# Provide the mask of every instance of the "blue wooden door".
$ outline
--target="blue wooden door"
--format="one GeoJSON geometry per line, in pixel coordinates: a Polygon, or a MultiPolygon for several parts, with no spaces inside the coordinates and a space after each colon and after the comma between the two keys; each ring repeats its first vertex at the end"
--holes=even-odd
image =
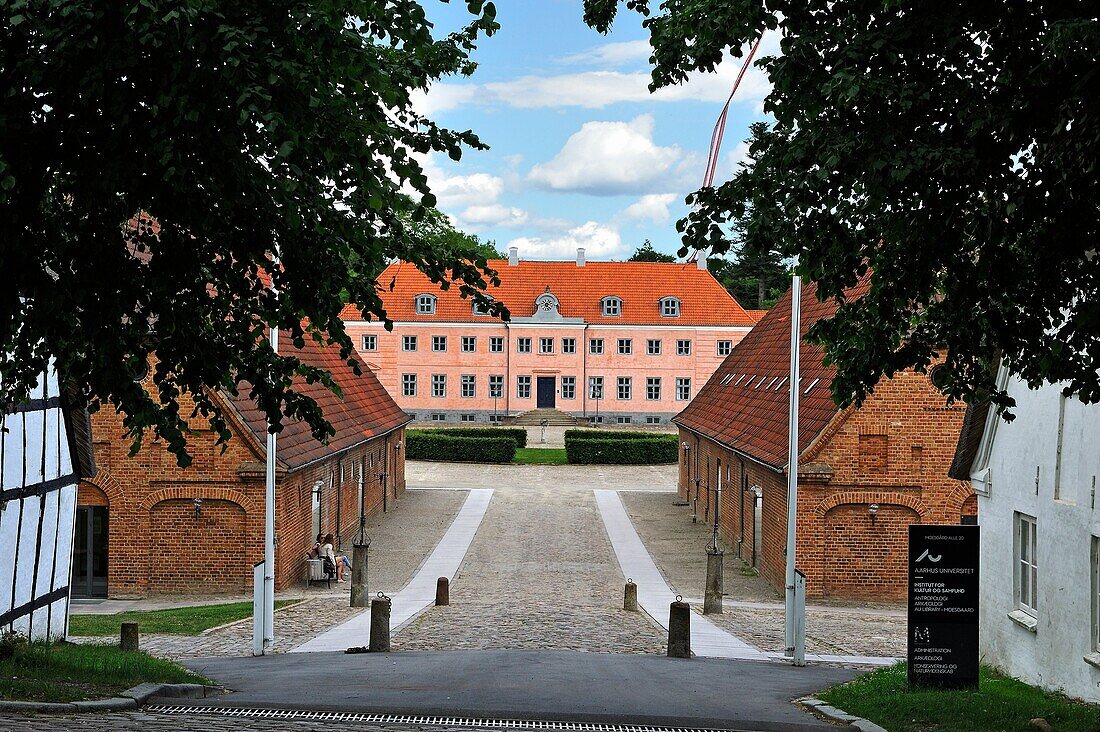
{"type": "Polygon", "coordinates": [[[555,395],[555,385],[556,379],[553,377],[540,377],[537,377],[537,408],[554,408],[556,404],[555,395]]]}

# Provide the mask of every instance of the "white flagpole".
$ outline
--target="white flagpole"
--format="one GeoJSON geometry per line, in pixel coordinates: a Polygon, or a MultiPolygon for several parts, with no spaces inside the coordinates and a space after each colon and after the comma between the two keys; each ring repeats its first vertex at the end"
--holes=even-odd
{"type": "MultiPolygon", "coordinates": [[[[265,478],[265,528],[264,545],[265,549],[264,572],[264,648],[269,650],[274,640],[274,589],[275,549],[274,545],[275,527],[275,485],[276,435],[269,431],[267,438],[267,448],[265,478]]],[[[278,325],[270,329],[269,341],[274,352],[278,354],[278,325]]]]}
{"type": "MultiPolygon", "coordinates": [[[[796,541],[798,477],[798,442],[799,406],[801,277],[795,273],[792,277],[791,300],[791,320],[789,394],[789,422],[786,559],[785,594],[785,643],[787,656],[792,656],[795,665],[804,665],[804,658],[798,658],[797,648],[804,648],[804,643],[799,643],[796,637],[800,630],[804,633],[804,622],[800,622],[796,615],[804,611],[795,600],[796,541]]],[[[793,267],[799,266],[797,256],[793,267]]]]}

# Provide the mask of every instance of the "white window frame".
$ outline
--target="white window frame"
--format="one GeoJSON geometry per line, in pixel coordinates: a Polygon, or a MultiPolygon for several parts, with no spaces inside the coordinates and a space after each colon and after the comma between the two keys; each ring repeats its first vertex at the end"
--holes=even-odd
{"type": "Polygon", "coordinates": [[[661,377],[646,377],[646,400],[653,401],[659,401],[661,398],[661,392],[662,388],[661,381],[661,377]]]}
{"type": "Polygon", "coordinates": [[[1038,568],[1036,555],[1037,545],[1037,518],[1016,511],[1014,524],[1013,559],[1014,588],[1016,609],[1032,617],[1037,617],[1037,590],[1038,568]]]}
{"type": "Polygon", "coordinates": [[[680,301],[674,297],[665,297],[660,302],[660,311],[662,317],[675,318],[680,317],[680,301]]]}
{"type": "Polygon", "coordinates": [[[460,376],[460,393],[462,398],[476,398],[476,376],[471,374],[464,374],[460,376]]]}
{"type": "Polygon", "coordinates": [[[503,353],[505,349],[504,342],[504,337],[500,336],[491,336],[489,344],[489,352],[494,353],[503,353]]]}
{"type": "Polygon", "coordinates": [[[415,302],[416,308],[417,315],[434,315],[436,311],[436,296],[429,294],[421,294],[416,296],[415,302]]]}
{"type": "Polygon", "coordinates": [[[732,352],[733,344],[733,340],[718,340],[716,343],[716,351],[717,355],[723,357],[728,356],[732,352]]]}
{"type": "Polygon", "coordinates": [[[561,352],[564,354],[576,354],[576,338],[561,338],[561,352]]]}
{"type": "Polygon", "coordinates": [[[415,335],[404,335],[402,338],[402,350],[405,352],[415,352],[418,348],[418,337],[415,335]]]}
{"type": "Polygon", "coordinates": [[[402,375],[402,394],[406,397],[415,397],[417,390],[417,375],[407,373],[402,375]]]}
{"type": "Polygon", "coordinates": [[[619,338],[617,341],[617,351],[619,355],[632,355],[632,338],[619,338]]]}
{"type": "Polygon", "coordinates": [[[690,401],[691,395],[691,377],[676,377],[676,401],[690,401]]]}
{"type": "Polygon", "coordinates": [[[661,355],[662,351],[662,339],[647,339],[647,355],[661,355]]]}
{"type": "Polygon", "coordinates": [[[476,352],[477,346],[477,336],[467,336],[465,335],[460,337],[461,352],[466,353],[472,353],[476,352]]]}
{"type": "Polygon", "coordinates": [[[517,391],[516,396],[520,399],[530,399],[532,391],[532,377],[529,375],[517,375],[517,391]]]}
{"type": "Polygon", "coordinates": [[[677,356],[690,356],[692,349],[692,343],[691,339],[677,339],[677,356]]]}
{"type": "Polygon", "coordinates": [[[589,353],[592,355],[604,355],[604,338],[591,338],[589,341],[589,353]]]}
{"type": "Polygon", "coordinates": [[[626,401],[632,400],[632,377],[617,377],[616,382],[617,391],[616,392],[616,399],[626,401]]]}
{"type": "Polygon", "coordinates": [[[447,382],[447,374],[432,374],[431,391],[432,398],[446,398],[447,382]]]}
{"type": "Polygon", "coordinates": [[[376,334],[365,334],[361,336],[361,350],[365,352],[374,352],[378,350],[378,338],[376,334]]]}
{"type": "Polygon", "coordinates": [[[489,394],[489,398],[503,398],[504,380],[504,375],[490,375],[488,384],[489,394]]]}
{"type": "Polygon", "coordinates": [[[432,335],[432,352],[447,352],[448,337],[445,335],[432,335]]]}
{"type": "Polygon", "coordinates": [[[560,376],[560,384],[561,398],[564,400],[572,400],[576,398],[576,376],[560,376]]]}
{"type": "Polygon", "coordinates": [[[539,354],[546,355],[554,353],[554,338],[550,337],[539,337],[539,354]]]}
{"type": "Polygon", "coordinates": [[[518,337],[516,341],[517,345],[517,353],[532,353],[532,337],[518,337]]]}
{"type": "Polygon", "coordinates": [[[589,399],[594,400],[602,400],[604,397],[604,376],[590,376],[588,385],[589,393],[589,399]]]}
{"type": "Polygon", "coordinates": [[[601,311],[604,317],[621,317],[623,300],[617,296],[606,296],[601,301],[601,311]]]}

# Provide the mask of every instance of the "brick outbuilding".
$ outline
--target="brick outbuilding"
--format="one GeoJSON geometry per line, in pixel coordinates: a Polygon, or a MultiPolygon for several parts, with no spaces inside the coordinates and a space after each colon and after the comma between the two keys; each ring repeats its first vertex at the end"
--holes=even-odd
{"type": "MultiPolygon", "coordinates": [[[[970,484],[947,477],[965,409],[962,405],[949,407],[928,376],[908,370],[881,381],[860,408],[838,409],[829,391],[836,368],[824,364],[823,348],[804,339],[813,323],[836,313],[834,301],[818,302],[813,283],[803,290],[799,442],[799,475],[797,565],[807,576],[808,597],[899,601],[905,598],[907,528],[910,523],[958,523],[976,515],[976,499],[970,484]]],[[[712,522],[717,507],[721,539],[779,589],[784,585],[785,560],[791,295],[790,291],[731,352],[690,405],[675,418],[681,437],[679,490],[702,521],[712,522]]],[[[870,285],[864,280],[848,294],[851,299],[862,296],[870,285]]]]}
{"type": "MultiPolygon", "coordinates": [[[[104,409],[92,416],[92,433],[98,474],[80,484],[74,550],[73,591],[84,596],[139,597],[153,594],[240,593],[250,591],[253,564],[263,559],[263,539],[266,420],[243,388],[240,395],[218,394],[233,436],[224,453],[209,429],[198,429],[187,438],[193,464],[181,470],[161,442],[149,438],[136,456],[130,457],[120,415],[104,409]]],[[[347,546],[358,536],[361,505],[366,516],[389,507],[405,489],[403,434],[409,420],[369,370],[357,377],[335,348],[323,348],[308,338],[303,349],[283,349],[307,363],[329,370],[344,392],[341,399],[319,384],[296,383],[296,388],[316,399],[336,432],[325,445],[313,439],[306,423],[286,421],[277,443],[276,494],[276,587],[280,590],[304,579],[304,559],[318,532],[333,532],[347,546]]],[[[181,402],[181,412],[189,413],[190,404],[181,402]]]]}

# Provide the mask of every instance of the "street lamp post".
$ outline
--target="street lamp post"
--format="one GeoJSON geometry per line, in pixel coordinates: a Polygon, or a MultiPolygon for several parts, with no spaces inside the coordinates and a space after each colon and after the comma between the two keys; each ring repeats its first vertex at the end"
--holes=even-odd
{"type": "MultiPolygon", "coordinates": [[[[798,485],[798,452],[800,348],[800,333],[801,277],[795,273],[792,277],[791,300],[791,320],[789,394],[789,433],[787,483],[787,526],[785,588],[785,640],[786,654],[792,658],[793,666],[804,666],[804,608],[796,596],[796,540],[798,485]]],[[[797,256],[793,266],[798,267],[797,256]]]]}

